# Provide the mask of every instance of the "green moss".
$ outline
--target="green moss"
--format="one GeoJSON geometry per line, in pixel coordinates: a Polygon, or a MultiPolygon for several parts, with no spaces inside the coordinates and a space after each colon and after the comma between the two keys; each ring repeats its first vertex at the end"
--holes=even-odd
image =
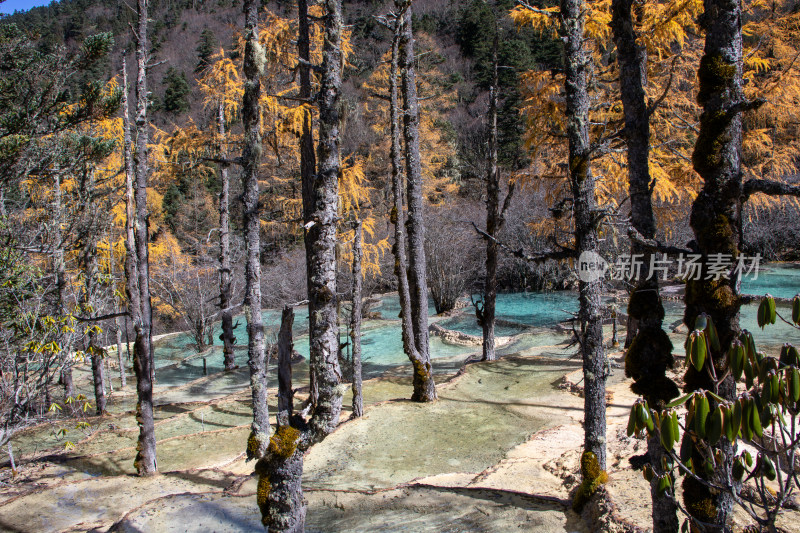
{"type": "Polygon", "coordinates": [[[727,129],[733,116],[729,112],[718,111],[712,113],[706,112],[701,115],[701,121],[700,130],[692,157],[694,168],[702,175],[718,167],[722,163],[721,154],[722,148],[728,139],[727,129]]]}
{"type": "Polygon", "coordinates": [[[698,71],[699,90],[697,98],[699,105],[704,106],[714,93],[721,91],[733,83],[736,75],[737,68],[735,63],[728,62],[721,54],[706,54],[701,59],[698,71]]]}
{"type": "Polygon", "coordinates": [[[686,476],[683,481],[683,499],[687,509],[693,517],[703,522],[713,522],[717,514],[716,500],[710,493],[709,489],[691,476],[686,476]]]}
{"type": "Polygon", "coordinates": [[[300,431],[290,426],[284,425],[278,427],[269,442],[268,449],[269,454],[273,455],[285,460],[293,455],[297,447],[297,442],[300,436],[300,431]]]}
{"type": "Polygon", "coordinates": [[[590,451],[586,451],[581,458],[581,473],[584,479],[587,478],[593,479],[598,477],[601,472],[599,465],[599,462],[596,455],[590,451]]]}
{"type": "Polygon", "coordinates": [[[262,474],[259,478],[256,494],[257,496],[257,501],[262,517],[262,523],[265,527],[269,527],[269,496],[271,489],[271,484],[267,476],[262,474]]]}
{"type": "Polygon", "coordinates": [[[271,491],[271,484],[267,476],[262,475],[259,479],[256,492],[257,496],[257,502],[260,508],[267,503],[270,491],[271,491]]]}
{"type": "Polygon", "coordinates": [[[605,484],[608,480],[608,476],[606,472],[600,469],[599,462],[595,454],[590,451],[586,451],[581,458],[581,472],[583,477],[583,481],[577,490],[574,497],[572,506],[574,511],[580,512],[585,505],[601,485],[605,484]]]}
{"type": "Polygon", "coordinates": [[[248,461],[253,459],[257,459],[260,457],[263,443],[266,439],[265,435],[251,431],[247,441],[246,454],[248,461]]]}

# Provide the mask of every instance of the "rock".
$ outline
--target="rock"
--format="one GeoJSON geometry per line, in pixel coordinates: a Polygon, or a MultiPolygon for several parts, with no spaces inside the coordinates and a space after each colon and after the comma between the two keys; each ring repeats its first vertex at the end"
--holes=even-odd
{"type": "Polygon", "coordinates": [[[461,346],[482,346],[482,337],[470,335],[460,332],[446,329],[436,324],[431,324],[429,327],[430,334],[440,337],[444,343],[461,346]]]}

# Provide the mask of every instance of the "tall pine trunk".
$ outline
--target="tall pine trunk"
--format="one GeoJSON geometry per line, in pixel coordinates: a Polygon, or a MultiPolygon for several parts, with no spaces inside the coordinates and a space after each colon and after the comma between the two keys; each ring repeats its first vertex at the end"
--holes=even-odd
{"type": "MultiPolygon", "coordinates": [[[[230,253],[230,232],[229,181],[227,165],[223,164],[220,169],[221,189],[219,199],[220,240],[220,266],[219,270],[220,284],[220,302],[224,368],[229,371],[235,368],[233,324],[231,305],[231,281],[232,275],[230,253]]],[[[218,131],[220,139],[220,158],[224,159],[227,154],[224,148],[225,138],[225,120],[224,105],[221,100],[218,107],[218,131]]]]}
{"type": "MultiPolygon", "coordinates": [[[[312,125],[312,115],[310,109],[304,115],[303,124],[300,140],[300,164],[304,222],[306,226],[313,222],[313,207],[312,193],[316,168],[316,158],[312,125]]],[[[299,77],[300,81],[299,94],[300,99],[307,101],[311,99],[310,38],[310,32],[307,0],[298,0],[298,56],[303,61],[299,66],[299,77]]],[[[313,243],[309,232],[304,232],[304,240],[306,255],[306,267],[307,291],[310,295],[312,289],[311,280],[311,250],[313,243]]],[[[310,374],[309,392],[311,405],[316,405],[318,388],[314,374],[310,374]]],[[[309,325],[314,318],[310,312],[309,306],[309,325]]]]}
{"type": "MultiPolygon", "coordinates": [[[[64,244],[64,238],[62,232],[63,215],[61,181],[61,174],[56,170],[55,174],[54,191],[55,237],[56,244],[53,258],[56,277],[57,301],[57,314],[62,317],[67,315],[66,295],[67,283],[64,244]]],[[[61,341],[62,355],[64,359],[61,374],[61,380],[64,387],[64,398],[74,398],[75,394],[72,366],[71,346],[61,341]]]]}
{"type": "Polygon", "coordinates": [[[339,352],[336,280],[336,248],[338,208],[338,178],[341,170],[340,157],[340,143],[341,107],[340,100],[342,57],[341,41],[342,35],[341,0],[326,0],[322,72],[319,101],[320,120],[317,152],[318,170],[309,189],[311,205],[303,207],[310,213],[310,224],[306,230],[311,247],[307,251],[309,279],[309,314],[313,319],[310,323],[310,365],[317,389],[317,396],[311,421],[311,432],[315,440],[320,440],[333,431],[338,423],[342,402],[339,384],[341,377],[338,358],[339,352]]]}
{"type": "Polygon", "coordinates": [[[137,80],[136,89],[136,136],[133,163],[134,168],[133,197],[135,207],[134,232],[137,283],[131,288],[138,293],[138,323],[134,322],[136,337],[134,345],[134,368],[137,379],[137,421],[140,431],[134,465],[139,475],[150,475],[157,472],[155,432],[154,428],[153,397],[154,366],[152,346],[152,312],[149,282],[149,217],[147,204],[148,152],[149,123],[147,113],[148,92],[147,87],[147,74],[149,51],[147,34],[148,12],[148,0],[137,0],[138,17],[136,33],[137,80]]]}
{"type": "Polygon", "coordinates": [[[399,74],[399,46],[402,29],[402,12],[395,18],[395,29],[392,42],[390,74],[390,119],[391,139],[390,156],[392,164],[392,184],[393,205],[390,218],[394,226],[394,242],[392,250],[395,258],[394,270],[397,281],[400,307],[401,329],[404,350],[411,362],[415,373],[419,369],[424,370],[424,362],[417,351],[414,339],[414,325],[412,321],[410,293],[408,278],[408,264],[406,252],[405,218],[403,179],[403,157],[400,124],[400,106],[398,80],[399,74]]]}
{"type": "MultiPolygon", "coordinates": [[[[98,276],[96,231],[94,214],[94,171],[84,169],[79,182],[79,192],[81,199],[82,220],[79,227],[80,255],[80,262],[83,271],[84,283],[81,298],[81,304],[84,314],[92,317],[97,315],[95,298],[97,293],[98,276]]],[[[107,400],[105,389],[105,374],[103,364],[103,349],[97,342],[97,332],[93,324],[89,329],[84,346],[85,353],[90,357],[96,405],[96,415],[105,415],[107,400]]]]}
{"type": "MultiPolygon", "coordinates": [[[[126,388],[126,377],[124,361],[122,353],[122,327],[123,321],[118,315],[114,320],[114,329],[120,377],[120,389],[126,388]]],[[[109,264],[109,271],[110,283],[115,290],[113,291],[115,295],[113,299],[115,306],[115,312],[120,312],[120,303],[116,291],[115,262],[113,247],[111,249],[109,264]]],[[[109,384],[111,384],[111,379],[109,376],[109,384]]]]}
{"type": "Polygon", "coordinates": [[[483,336],[482,347],[482,360],[491,361],[496,359],[495,344],[495,319],[497,288],[498,244],[494,239],[497,235],[500,223],[500,216],[499,195],[500,191],[498,161],[498,131],[497,118],[498,96],[498,29],[495,24],[495,31],[493,47],[493,63],[492,86],[490,90],[490,103],[489,118],[490,126],[489,149],[489,167],[487,176],[486,223],[486,234],[493,238],[486,239],[485,282],[483,294],[483,304],[479,314],[479,320],[482,327],[483,336]]]}
{"type": "MultiPolygon", "coordinates": [[[[692,207],[690,222],[704,266],[701,279],[686,281],[684,322],[693,330],[698,314],[705,312],[711,317],[717,330],[721,350],[717,353],[710,346],[706,365],[713,365],[716,376],[725,376],[727,369],[726,354],[731,342],[739,333],[739,313],[740,301],[735,277],[706,280],[705,266],[711,254],[728,254],[735,261],[739,254],[740,200],[742,193],[741,160],[742,132],[742,112],[749,107],[742,90],[742,64],[741,5],[738,0],[705,0],[700,25],[706,32],[705,46],[698,73],[699,89],[697,99],[703,109],[700,119],[700,127],[692,159],[694,168],[703,180],[703,186],[692,207]]],[[[733,507],[733,497],[725,491],[715,495],[707,487],[688,476],[684,478],[684,500],[690,513],[698,519],[716,524],[720,531],[724,528],[733,507]]],[[[690,365],[685,376],[685,390],[710,389],[727,400],[735,398],[735,383],[729,374],[718,386],[705,369],[700,373],[690,365]]],[[[732,445],[724,437],[715,447],[723,453],[723,459],[710,477],[712,482],[730,476],[733,454],[732,445]]],[[[699,455],[695,449],[692,460],[699,460],[699,455]]]]}
{"type": "MultiPolygon", "coordinates": [[[[589,99],[587,90],[588,58],[583,45],[585,16],[585,3],[581,0],[561,0],[562,29],[565,51],[566,130],[569,147],[569,166],[571,190],[573,199],[575,244],[578,254],[596,253],[598,247],[594,179],[590,170],[589,119],[589,99]]],[[[579,280],[579,318],[580,326],[579,339],[583,361],[585,404],[584,408],[585,452],[593,452],[597,457],[601,469],[606,470],[606,380],[609,371],[602,343],[601,280],[591,281],[579,280]]]]}
{"type": "MultiPolygon", "coordinates": [[[[649,163],[650,123],[644,88],[646,81],[647,57],[646,48],[638,43],[632,13],[633,0],[612,0],[612,24],[620,74],[621,97],[624,111],[627,152],[629,191],[631,206],[631,224],[644,238],[653,239],[656,233],[656,224],[651,200],[649,163]]],[[[657,409],[664,409],[666,404],[679,395],[677,385],[666,377],[666,369],[673,367],[672,344],[662,327],[664,311],[659,291],[658,277],[654,275],[649,279],[652,251],[634,242],[631,249],[631,254],[641,254],[642,268],[631,293],[628,310],[629,317],[636,325],[635,331],[628,333],[631,340],[626,356],[626,375],[636,380],[631,389],[645,397],[649,405],[657,409]]],[[[653,533],[677,533],[679,526],[676,504],[671,495],[659,491],[657,478],[651,484],[653,533]]],[[[648,453],[652,467],[659,474],[663,474],[662,459],[668,455],[656,437],[648,439],[648,453]]]]}
{"type": "Polygon", "coordinates": [[[308,425],[301,415],[292,415],[290,399],[291,367],[286,360],[291,350],[291,321],[285,309],[281,331],[279,352],[283,360],[279,365],[283,376],[279,381],[279,404],[287,410],[279,413],[277,428],[270,441],[267,453],[255,466],[259,477],[257,500],[262,513],[262,520],[271,532],[300,532],[304,530],[306,507],[302,494],[303,453],[313,444],[322,440],[338,426],[342,402],[340,382],[336,277],[336,227],[338,207],[338,179],[340,172],[340,101],[342,54],[342,23],[341,0],[325,0],[323,59],[319,104],[320,122],[318,151],[319,173],[310,175],[313,181],[304,185],[304,212],[310,218],[306,228],[307,257],[309,281],[310,346],[310,373],[318,390],[308,425]]]}
{"type": "Polygon", "coordinates": [[[248,343],[248,361],[252,398],[253,420],[247,446],[247,459],[257,459],[263,455],[268,444],[270,430],[267,400],[266,361],[265,339],[261,306],[260,218],[258,167],[262,148],[260,128],[260,98],[261,90],[260,77],[263,73],[264,52],[259,43],[258,20],[259,0],[244,0],[245,19],[244,88],[242,111],[244,134],[244,147],[242,156],[243,172],[243,201],[246,254],[245,279],[245,312],[247,319],[248,343]]]}
{"type": "Polygon", "coordinates": [[[427,273],[424,246],[425,238],[423,189],[420,154],[419,127],[419,107],[417,94],[411,4],[396,0],[398,7],[405,8],[402,20],[399,43],[399,65],[401,76],[401,90],[403,98],[403,135],[405,142],[405,154],[408,210],[407,229],[409,266],[408,271],[408,282],[410,306],[410,318],[413,329],[413,343],[417,358],[411,360],[414,366],[412,401],[424,402],[434,401],[437,397],[429,351],[427,273]]]}
{"type": "Polygon", "coordinates": [[[353,368],[352,383],[352,417],[357,418],[363,416],[362,379],[361,339],[362,305],[362,288],[363,284],[362,263],[363,250],[362,245],[362,220],[356,220],[354,224],[353,258],[352,267],[352,303],[350,336],[352,347],[352,364],[353,368]]]}

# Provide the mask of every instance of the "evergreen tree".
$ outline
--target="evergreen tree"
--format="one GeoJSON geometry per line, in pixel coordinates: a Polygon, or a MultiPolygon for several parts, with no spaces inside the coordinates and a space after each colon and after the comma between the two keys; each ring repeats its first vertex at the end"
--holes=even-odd
{"type": "Polygon", "coordinates": [[[198,62],[195,68],[196,73],[202,72],[210,63],[211,57],[219,47],[219,43],[214,33],[209,28],[205,28],[201,34],[199,40],[196,50],[198,58],[198,62]]]}
{"type": "Polygon", "coordinates": [[[165,86],[165,90],[163,100],[163,108],[165,111],[176,115],[189,110],[189,103],[187,98],[191,91],[184,72],[170,66],[161,83],[165,86]]]}

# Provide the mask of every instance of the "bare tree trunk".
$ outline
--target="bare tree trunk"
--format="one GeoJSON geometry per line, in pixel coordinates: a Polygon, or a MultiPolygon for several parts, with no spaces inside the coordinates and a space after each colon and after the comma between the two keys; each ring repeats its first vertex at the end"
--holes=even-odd
{"type": "MultiPolygon", "coordinates": [[[[728,254],[734,260],[739,255],[742,187],[741,165],[742,111],[756,106],[745,100],[742,88],[742,66],[741,3],[737,0],[705,0],[700,25],[706,32],[705,47],[698,74],[699,88],[697,99],[703,110],[700,119],[700,127],[692,159],[694,168],[703,180],[704,184],[693,205],[690,220],[698,250],[702,254],[704,267],[699,279],[686,281],[684,322],[693,330],[698,314],[705,312],[711,317],[716,328],[721,349],[717,352],[709,345],[706,367],[700,373],[690,365],[685,376],[685,390],[710,389],[727,400],[735,398],[735,383],[729,374],[718,385],[707,370],[713,365],[715,376],[725,376],[727,369],[727,352],[731,342],[740,333],[739,320],[740,300],[735,277],[706,280],[706,264],[710,254],[728,254]]],[[[706,486],[686,476],[683,484],[685,501],[697,519],[715,524],[720,532],[724,529],[733,507],[733,497],[724,491],[714,495],[706,486]]],[[[723,439],[714,447],[722,452],[723,458],[709,477],[712,482],[730,479],[734,451],[727,439],[723,439]]],[[[692,459],[697,461],[701,455],[693,448],[692,459]]]]}
{"type": "Polygon", "coordinates": [[[291,363],[293,348],[292,330],[294,318],[294,312],[291,307],[285,306],[282,312],[282,318],[278,338],[278,386],[279,390],[278,399],[278,411],[276,417],[284,425],[289,423],[289,417],[294,413],[293,404],[292,373],[291,363]]]}
{"type": "Polygon", "coordinates": [[[486,269],[482,308],[477,315],[483,331],[482,360],[487,361],[496,360],[495,343],[495,315],[497,287],[498,245],[494,239],[497,235],[500,215],[499,197],[498,142],[497,110],[498,102],[498,56],[497,58],[499,32],[495,23],[495,31],[493,47],[493,72],[492,85],[490,93],[490,112],[489,169],[487,177],[487,219],[486,234],[493,238],[486,239],[486,269]]]}
{"type": "MultiPolygon", "coordinates": [[[[310,326],[310,371],[317,388],[317,395],[308,426],[300,415],[291,416],[290,379],[282,378],[279,383],[279,403],[286,410],[279,414],[277,430],[271,439],[267,453],[256,465],[259,481],[257,496],[263,522],[271,532],[303,532],[306,508],[302,493],[303,452],[314,443],[321,441],[337,427],[341,408],[338,327],[336,283],[336,227],[338,204],[338,178],[340,171],[339,145],[341,68],[342,64],[341,36],[342,28],[341,0],[326,0],[324,22],[325,33],[319,107],[320,111],[320,127],[318,151],[319,173],[304,175],[313,181],[303,183],[304,214],[306,218],[306,245],[310,326]]],[[[285,340],[291,336],[291,309],[284,310],[280,352],[284,360],[291,354],[291,343],[285,340]]],[[[291,371],[291,366],[284,361],[280,369],[291,371]]],[[[301,21],[305,15],[301,1],[301,21]]]]}
{"type": "Polygon", "coordinates": [[[417,358],[411,360],[414,365],[414,391],[411,400],[422,402],[434,401],[437,397],[429,351],[427,272],[424,247],[425,235],[421,164],[419,146],[419,108],[417,96],[411,4],[400,0],[396,0],[397,7],[405,10],[402,19],[399,43],[399,64],[401,75],[401,90],[403,98],[405,152],[406,162],[408,208],[407,226],[409,255],[408,284],[409,290],[411,323],[413,327],[413,342],[417,358]]]}
{"type": "Polygon", "coordinates": [[[414,327],[412,322],[410,292],[408,280],[408,266],[406,252],[405,221],[403,178],[403,166],[400,125],[400,109],[398,84],[399,68],[399,46],[402,30],[402,11],[395,20],[395,28],[392,44],[390,74],[390,106],[391,140],[390,156],[392,163],[392,182],[393,204],[391,219],[394,225],[394,244],[392,249],[395,257],[395,273],[398,284],[398,296],[401,309],[400,313],[404,351],[408,356],[416,373],[418,367],[424,369],[424,364],[419,355],[414,342],[414,327]]]}
{"type": "MultiPolygon", "coordinates": [[[[316,158],[312,126],[312,117],[310,109],[304,116],[302,133],[300,137],[300,161],[304,224],[312,223],[312,192],[316,170],[316,158]]],[[[311,96],[310,51],[310,35],[307,0],[298,0],[298,55],[305,63],[299,64],[299,76],[300,80],[299,97],[303,100],[309,100],[311,96]]],[[[304,239],[306,258],[307,290],[310,295],[312,289],[311,280],[311,264],[310,251],[313,243],[310,239],[310,233],[304,232],[304,239]]],[[[316,405],[318,390],[315,375],[311,373],[309,382],[311,406],[316,405]]],[[[309,325],[314,318],[309,309],[309,325]]]]}
{"type": "MultiPolygon", "coordinates": [[[[640,234],[649,239],[655,238],[656,224],[650,190],[649,154],[650,150],[650,114],[646,104],[644,88],[647,78],[647,49],[638,43],[631,10],[634,0],[612,0],[612,25],[620,73],[620,88],[624,113],[628,161],[628,184],[631,202],[631,224],[640,234]]],[[[656,275],[649,279],[652,252],[634,243],[631,248],[631,254],[641,254],[643,264],[634,288],[631,292],[628,308],[628,338],[625,370],[627,375],[636,381],[630,388],[644,396],[650,406],[661,410],[680,393],[676,384],[666,376],[666,370],[673,367],[672,342],[661,327],[664,311],[656,275]]],[[[658,481],[655,477],[650,485],[650,495],[653,501],[653,533],[677,533],[679,525],[676,503],[672,496],[658,490],[658,481]]],[[[649,438],[647,442],[647,450],[653,470],[663,475],[662,460],[667,454],[658,438],[649,438]]]]}
{"type": "MultiPolygon", "coordinates": [[[[141,310],[140,295],[138,289],[138,261],[136,253],[135,230],[136,220],[134,190],[134,163],[133,158],[128,95],[129,93],[126,60],[123,55],[123,116],[124,138],[123,147],[126,181],[126,218],[125,233],[126,253],[124,266],[126,281],[126,290],[129,306],[129,315],[134,327],[141,323],[141,310]]],[[[126,322],[126,349],[130,352],[130,343],[127,337],[128,331],[126,322]]]]}
{"type": "Polygon", "coordinates": [[[136,128],[136,143],[133,161],[134,171],[134,198],[135,210],[134,231],[136,255],[136,272],[138,284],[131,288],[138,291],[139,314],[134,325],[136,336],[134,352],[134,367],[137,379],[137,421],[140,431],[134,465],[139,475],[151,475],[157,472],[156,447],[153,407],[154,362],[152,348],[152,313],[149,280],[149,217],[147,205],[148,149],[149,123],[147,113],[147,75],[149,48],[147,36],[148,0],[137,0],[138,15],[136,37],[137,79],[136,92],[137,104],[135,124],[136,128]]]}
{"type": "MultiPolygon", "coordinates": [[[[83,217],[79,226],[80,260],[84,277],[84,285],[81,300],[84,313],[89,316],[93,316],[97,314],[95,298],[97,290],[98,277],[97,256],[97,247],[93,212],[96,207],[93,203],[94,199],[94,171],[85,169],[80,178],[79,187],[79,192],[83,217]]],[[[103,360],[103,350],[97,343],[97,334],[93,325],[89,330],[84,348],[86,354],[90,357],[95,397],[97,415],[105,414],[107,401],[105,390],[103,360]]]]}
{"type": "Polygon", "coordinates": [[[362,245],[362,220],[356,220],[354,224],[354,231],[352,277],[353,281],[352,294],[351,328],[350,335],[352,347],[352,363],[353,367],[352,390],[353,395],[352,404],[352,417],[357,418],[363,416],[362,379],[361,343],[362,301],[362,288],[363,284],[362,263],[363,250],[362,245]]]}
{"type": "MultiPolygon", "coordinates": [[[[116,317],[114,320],[114,328],[117,351],[119,365],[120,379],[121,383],[119,388],[124,389],[126,386],[126,378],[124,361],[122,353],[122,321],[120,317],[116,317]]],[[[112,287],[116,287],[115,270],[115,259],[112,245],[111,250],[109,264],[109,274],[112,287]]],[[[119,313],[120,307],[116,294],[116,290],[114,290],[114,295],[113,300],[115,304],[115,311],[119,313]]],[[[109,383],[111,386],[111,379],[109,376],[109,383]]]]}
{"type": "Polygon", "coordinates": [[[341,375],[338,358],[338,328],[336,278],[336,226],[338,211],[338,179],[341,169],[339,148],[340,144],[340,99],[342,56],[341,44],[342,26],[341,0],[326,0],[325,32],[319,106],[320,117],[319,140],[317,150],[318,172],[314,177],[311,193],[310,219],[313,224],[306,230],[311,243],[309,260],[309,312],[313,320],[310,324],[310,365],[316,381],[317,399],[310,422],[312,439],[321,440],[338,426],[342,400],[339,386],[341,375]]]}
{"type": "MultiPolygon", "coordinates": [[[[656,226],[651,200],[649,164],[650,124],[644,89],[646,81],[647,57],[646,48],[638,43],[632,13],[633,0],[612,0],[612,24],[620,73],[621,97],[624,109],[632,225],[640,234],[649,239],[655,238],[656,226]]],[[[631,389],[644,396],[651,407],[662,410],[668,402],[679,395],[677,385],[666,377],[666,369],[673,367],[672,344],[662,327],[664,313],[657,276],[648,279],[652,252],[634,243],[631,254],[641,254],[643,265],[630,296],[628,311],[629,321],[626,361],[626,375],[636,380],[631,389]]],[[[679,526],[676,504],[672,496],[658,490],[658,481],[656,477],[651,483],[653,533],[677,533],[679,526]]],[[[650,463],[657,473],[663,474],[662,458],[667,454],[657,437],[647,440],[650,463]]]]}
{"type": "Polygon", "coordinates": [[[302,488],[303,455],[305,450],[302,439],[306,427],[302,417],[293,415],[293,399],[291,359],[293,350],[292,331],[294,311],[287,305],[283,310],[278,342],[278,408],[276,432],[271,439],[267,454],[256,464],[256,471],[259,475],[257,497],[263,523],[271,533],[278,532],[302,533],[304,529],[306,509],[302,488]]]}
{"type": "MultiPolygon", "coordinates": [[[[561,15],[565,48],[565,76],[567,131],[571,190],[573,198],[575,243],[578,254],[596,253],[598,245],[595,217],[594,179],[590,170],[590,151],[588,125],[589,99],[587,89],[587,74],[588,58],[583,46],[584,34],[584,0],[561,0],[561,15]]],[[[606,469],[606,380],[609,371],[602,342],[601,282],[579,280],[579,319],[581,326],[579,338],[583,360],[585,404],[585,452],[593,452],[597,457],[601,469],[606,469]]]]}
{"type": "Polygon", "coordinates": [[[267,400],[266,363],[266,354],[261,302],[260,223],[258,168],[261,150],[260,115],[259,101],[261,90],[260,77],[263,72],[263,52],[259,43],[258,20],[259,1],[255,0],[245,0],[244,6],[245,18],[245,37],[244,69],[245,79],[242,112],[244,132],[243,169],[243,199],[246,252],[245,285],[245,312],[248,326],[248,363],[252,394],[253,420],[247,446],[247,459],[257,459],[263,455],[268,444],[270,430],[267,400]]]}
{"type": "MultiPolygon", "coordinates": [[[[54,269],[56,274],[57,296],[57,311],[60,316],[67,316],[66,299],[66,289],[67,285],[63,235],[61,226],[63,221],[61,181],[61,174],[56,170],[55,175],[54,191],[55,231],[56,246],[54,252],[54,269]]],[[[75,397],[75,393],[72,368],[71,345],[62,342],[62,352],[64,359],[63,367],[61,373],[61,378],[64,388],[65,398],[75,397]]]]}
{"type": "MultiPolygon", "coordinates": [[[[235,368],[233,323],[231,305],[231,282],[230,235],[229,182],[227,166],[222,165],[220,170],[221,186],[219,201],[220,225],[220,302],[223,349],[224,365],[225,370],[231,370],[235,368]]],[[[220,101],[218,109],[218,130],[220,138],[220,157],[224,159],[227,153],[224,148],[225,138],[225,125],[224,104],[220,101]]]]}

